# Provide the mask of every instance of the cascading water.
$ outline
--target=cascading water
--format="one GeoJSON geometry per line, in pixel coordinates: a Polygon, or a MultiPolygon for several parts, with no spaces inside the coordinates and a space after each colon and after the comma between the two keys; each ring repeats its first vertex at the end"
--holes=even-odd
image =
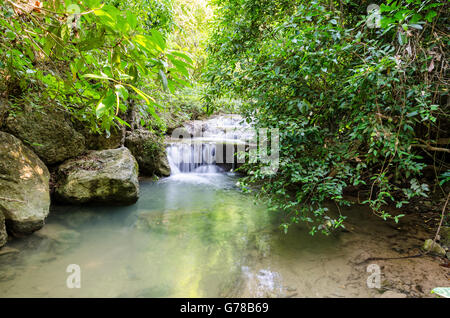
{"type": "Polygon", "coordinates": [[[216,165],[216,145],[212,143],[198,143],[192,144],[179,142],[172,144],[167,147],[167,153],[172,175],[182,173],[216,173],[225,171],[222,168],[216,165]]]}
{"type": "Polygon", "coordinates": [[[235,115],[224,115],[222,116],[217,116],[205,121],[195,121],[187,123],[180,131],[184,138],[180,138],[175,132],[168,142],[167,151],[168,161],[171,168],[171,174],[174,175],[182,173],[219,173],[229,170],[233,170],[236,166],[234,153],[236,152],[236,144],[245,145],[245,141],[253,137],[248,131],[249,125],[243,123],[242,117],[235,115]]]}

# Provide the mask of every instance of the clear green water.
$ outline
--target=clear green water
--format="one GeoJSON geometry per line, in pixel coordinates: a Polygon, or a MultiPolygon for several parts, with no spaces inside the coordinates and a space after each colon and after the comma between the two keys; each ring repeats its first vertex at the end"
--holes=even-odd
{"type": "Polygon", "coordinates": [[[243,194],[235,188],[236,179],[226,174],[182,174],[156,182],[147,181],[141,182],[141,195],[137,204],[127,207],[54,207],[46,225],[44,234],[13,241],[7,246],[19,249],[20,253],[0,259],[0,297],[32,296],[55,297],[77,296],[84,297],[98,296],[111,297],[208,297],[225,296],[236,291],[246,260],[247,249],[251,246],[258,248],[264,253],[264,246],[255,241],[271,226],[270,218],[264,207],[255,205],[252,197],[243,194]],[[66,288],[66,267],[70,264],[78,264],[81,269],[81,289],[66,288]]]}
{"type": "MultiPolygon", "coordinates": [[[[339,292],[335,293],[346,280],[350,269],[341,253],[339,240],[333,237],[311,237],[305,229],[293,227],[287,235],[282,234],[277,226],[278,222],[263,204],[256,204],[252,196],[241,192],[235,187],[236,177],[225,174],[179,174],[156,182],[146,181],[141,182],[141,194],[138,203],[129,207],[60,206],[54,207],[44,228],[33,235],[8,242],[8,248],[16,248],[19,252],[0,256],[0,297],[261,297],[340,296],[339,292]],[[69,274],[65,270],[69,264],[78,264],[81,269],[81,289],[67,289],[66,281],[69,274]]],[[[343,297],[356,294],[342,293],[343,297]]],[[[365,289],[365,283],[361,280],[360,285],[365,289]]],[[[357,290],[356,295],[366,295],[357,290]]]]}

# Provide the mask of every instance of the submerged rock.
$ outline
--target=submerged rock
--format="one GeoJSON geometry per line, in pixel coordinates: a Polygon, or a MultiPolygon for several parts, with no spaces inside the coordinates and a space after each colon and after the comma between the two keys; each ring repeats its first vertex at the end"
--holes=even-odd
{"type": "Polygon", "coordinates": [[[50,176],[47,168],[34,152],[26,146],[17,138],[7,133],[0,132],[0,209],[4,214],[8,231],[14,235],[23,234],[28,234],[41,228],[49,212],[50,201],[49,186],[49,180],[50,176]]]}
{"type": "Polygon", "coordinates": [[[83,203],[94,202],[114,204],[131,204],[136,202],[139,194],[138,171],[138,165],[135,159],[127,148],[122,148],[99,151],[90,151],[87,155],[66,161],[58,168],[57,175],[57,182],[55,188],[55,194],[57,199],[63,202],[79,204],[83,203]]]}
{"type": "Polygon", "coordinates": [[[2,256],[14,254],[18,254],[20,251],[17,249],[8,247],[4,247],[0,249],[0,257],[2,256]]]}
{"type": "Polygon", "coordinates": [[[167,158],[166,151],[164,145],[159,138],[147,130],[140,129],[133,132],[128,132],[125,141],[125,145],[135,157],[139,165],[140,173],[147,176],[157,175],[160,176],[169,176],[171,171],[167,158]]]}
{"type": "Polygon", "coordinates": [[[47,164],[52,164],[62,162],[67,159],[75,157],[81,154],[85,151],[85,138],[78,132],[74,128],[68,116],[64,113],[60,111],[50,110],[46,109],[45,111],[23,111],[14,115],[10,114],[6,121],[6,126],[8,131],[23,141],[29,144],[35,153],[47,164]]]}
{"type": "Polygon", "coordinates": [[[438,243],[434,243],[433,245],[433,240],[431,239],[427,239],[424,243],[423,248],[425,251],[429,251],[429,252],[444,256],[446,255],[446,252],[438,243]]]}
{"type": "Polygon", "coordinates": [[[51,240],[60,243],[77,243],[81,234],[73,230],[67,228],[59,224],[48,224],[34,234],[39,238],[51,240]]]}
{"type": "Polygon", "coordinates": [[[14,279],[17,275],[17,269],[13,266],[1,266],[0,271],[0,282],[10,281],[14,279]]]}
{"type": "Polygon", "coordinates": [[[400,293],[392,291],[386,291],[379,297],[382,298],[407,298],[407,295],[405,294],[400,293]]]}
{"type": "Polygon", "coordinates": [[[7,240],[7,235],[5,223],[5,218],[2,212],[0,210],[0,247],[4,246],[6,244],[7,240]]]}
{"type": "Polygon", "coordinates": [[[97,222],[101,219],[101,215],[91,207],[87,206],[61,205],[62,206],[53,205],[51,209],[51,213],[53,214],[53,219],[62,224],[71,228],[79,228],[85,224],[97,222]]]}

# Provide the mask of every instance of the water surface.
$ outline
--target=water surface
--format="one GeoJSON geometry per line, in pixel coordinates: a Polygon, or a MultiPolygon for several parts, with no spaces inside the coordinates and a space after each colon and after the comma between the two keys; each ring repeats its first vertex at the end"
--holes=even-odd
{"type": "MultiPolygon", "coordinates": [[[[244,275],[249,275],[249,252],[263,255],[269,251],[268,235],[276,226],[273,219],[264,206],[256,204],[252,196],[241,193],[235,186],[236,178],[232,173],[181,173],[157,182],[141,181],[141,194],[138,203],[130,207],[66,206],[54,206],[44,229],[29,237],[13,241],[7,246],[21,250],[17,255],[0,258],[0,296],[5,297],[214,297],[233,295],[239,292],[244,275]],[[81,289],[69,289],[66,285],[66,269],[69,264],[78,264],[81,269],[81,289]]],[[[269,289],[275,289],[273,278],[268,278],[269,289]]]]}

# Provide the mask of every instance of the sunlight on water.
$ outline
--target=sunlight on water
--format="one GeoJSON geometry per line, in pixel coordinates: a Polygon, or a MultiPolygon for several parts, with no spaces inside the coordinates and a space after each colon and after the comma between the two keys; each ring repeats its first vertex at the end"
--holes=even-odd
{"type": "Polygon", "coordinates": [[[175,175],[157,182],[141,182],[141,199],[136,205],[128,207],[54,207],[45,229],[32,236],[13,242],[9,245],[22,251],[11,259],[0,258],[0,297],[34,296],[55,297],[63,296],[90,297],[95,296],[118,297],[214,297],[233,292],[241,277],[241,267],[244,263],[246,251],[252,239],[269,225],[269,216],[263,207],[254,205],[252,198],[241,193],[234,187],[236,179],[226,174],[213,173],[175,175]],[[65,268],[70,264],[77,264],[81,266],[82,285],[81,289],[67,289],[65,268]]]}
{"type": "MultiPolygon", "coordinates": [[[[251,195],[242,193],[236,186],[238,176],[215,165],[216,145],[200,140],[196,147],[186,142],[171,143],[168,147],[168,158],[172,171],[171,176],[157,181],[141,181],[140,186],[140,198],[135,205],[124,207],[87,206],[53,206],[46,225],[35,234],[8,242],[9,254],[0,255],[0,297],[324,297],[373,296],[375,291],[367,289],[364,269],[357,272],[349,259],[364,250],[373,240],[366,236],[366,231],[328,237],[309,235],[305,224],[291,226],[287,235],[281,232],[279,215],[275,212],[269,212],[266,206],[251,195]],[[70,264],[77,264],[81,271],[81,288],[68,288],[67,279],[70,274],[66,270],[70,264]]],[[[240,122],[239,117],[218,117],[203,123],[201,128],[208,135],[226,138],[226,130],[240,122]]],[[[386,224],[367,220],[371,213],[361,213],[361,207],[345,210],[366,224],[362,228],[374,233],[386,232],[386,224]]],[[[232,132],[242,137],[243,132],[232,132]]],[[[247,127],[239,123],[241,129],[247,127]]],[[[385,233],[381,237],[390,237],[385,233]]]]}
{"type": "MultiPolygon", "coordinates": [[[[236,187],[237,177],[232,173],[180,173],[156,182],[141,181],[141,197],[136,205],[125,207],[82,206],[54,206],[45,227],[31,236],[11,241],[7,246],[19,251],[0,257],[0,297],[299,297],[324,297],[373,296],[374,291],[367,289],[365,269],[355,276],[354,268],[347,255],[361,252],[369,242],[364,234],[347,234],[342,241],[337,237],[310,236],[306,228],[293,226],[285,236],[279,229],[280,220],[261,203],[256,204],[252,196],[241,192],[236,187]],[[72,263],[81,267],[81,289],[69,289],[65,283],[69,274],[65,270],[72,263]],[[354,241],[359,247],[347,244],[354,241]]],[[[361,218],[361,211],[358,207],[353,213],[361,218]]],[[[379,223],[371,221],[367,228],[379,223]]],[[[382,227],[374,228],[374,232],[386,227],[382,227]]]]}
{"type": "MultiPolygon", "coordinates": [[[[140,185],[140,198],[136,204],[126,207],[84,206],[53,206],[45,227],[31,236],[9,242],[8,247],[12,253],[0,256],[0,297],[247,297],[342,296],[368,295],[364,280],[356,283],[357,291],[342,290],[352,272],[341,243],[336,237],[311,237],[306,228],[293,226],[285,236],[278,227],[280,223],[275,212],[269,212],[263,202],[255,202],[253,195],[242,193],[236,186],[237,176],[215,165],[216,144],[201,142],[199,148],[186,143],[173,143],[168,146],[168,157],[173,175],[157,182],[142,181],[140,185]],[[81,273],[81,288],[68,288],[66,282],[69,275],[66,270],[70,264],[80,265],[81,273]]],[[[246,126],[238,115],[213,118],[202,124],[202,129],[208,137],[226,138],[230,127],[234,137],[245,136],[246,126]]]]}

